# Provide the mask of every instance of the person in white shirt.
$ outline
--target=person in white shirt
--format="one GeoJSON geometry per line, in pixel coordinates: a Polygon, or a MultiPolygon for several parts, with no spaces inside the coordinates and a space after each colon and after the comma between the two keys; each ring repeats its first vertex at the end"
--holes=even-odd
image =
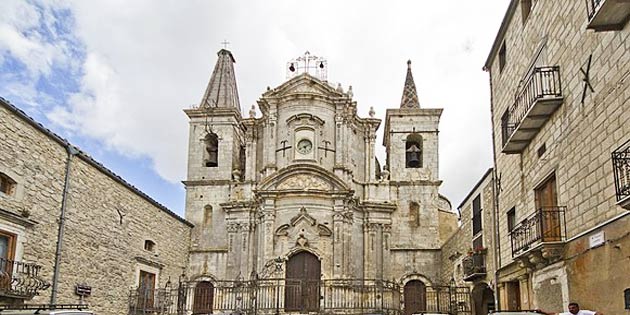
{"type": "Polygon", "coordinates": [[[603,313],[595,311],[585,310],[580,310],[579,305],[578,303],[572,302],[573,303],[569,303],[568,308],[569,312],[558,313],[548,312],[541,310],[537,310],[535,311],[546,315],[603,315],[603,313]]]}

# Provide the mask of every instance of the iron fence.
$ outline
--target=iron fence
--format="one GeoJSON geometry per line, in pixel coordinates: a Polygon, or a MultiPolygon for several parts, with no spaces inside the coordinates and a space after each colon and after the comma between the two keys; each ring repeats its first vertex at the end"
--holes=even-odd
{"type": "Polygon", "coordinates": [[[514,102],[508,110],[507,115],[502,118],[502,126],[503,144],[505,145],[510,137],[526,116],[531,107],[539,100],[550,97],[562,97],[562,92],[560,74],[560,66],[545,66],[543,67],[535,67],[529,76],[524,80],[522,88],[518,92],[514,102]]]}
{"type": "MultiPolygon", "coordinates": [[[[247,281],[216,281],[208,285],[200,285],[200,283],[182,283],[176,288],[167,288],[151,290],[136,289],[129,291],[129,314],[173,315],[230,313],[247,314],[283,314],[291,312],[316,312],[322,314],[373,314],[400,315],[403,310],[401,288],[396,282],[379,280],[361,279],[340,279],[306,280],[277,278],[279,279],[262,279],[247,281]]],[[[468,287],[436,286],[427,287],[423,297],[426,301],[424,310],[418,310],[417,313],[470,314],[470,295],[468,287]]]]}
{"type": "Polygon", "coordinates": [[[559,206],[553,207],[544,207],[540,208],[530,216],[514,227],[510,233],[512,252],[512,256],[520,255],[530,249],[532,245],[542,242],[563,242],[566,238],[566,219],[565,217],[566,207],[559,206]]]}
{"type": "Polygon", "coordinates": [[[612,158],[614,174],[616,194],[617,201],[620,201],[626,198],[630,197],[630,139],[620,147],[612,153],[612,158]]]}
{"type": "Polygon", "coordinates": [[[0,258],[0,295],[9,297],[28,298],[32,297],[38,294],[39,291],[47,289],[50,285],[38,275],[42,267],[39,265],[31,263],[27,263],[0,258]]]}

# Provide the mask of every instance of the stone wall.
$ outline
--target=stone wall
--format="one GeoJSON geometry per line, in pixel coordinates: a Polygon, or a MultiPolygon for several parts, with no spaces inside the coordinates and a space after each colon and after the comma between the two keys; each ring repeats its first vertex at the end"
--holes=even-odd
{"type": "MultiPolygon", "coordinates": [[[[536,1],[527,19],[523,19],[521,1],[512,1],[505,23],[504,35],[498,38],[487,65],[491,77],[492,97],[492,116],[497,175],[501,177],[501,193],[498,201],[500,214],[498,223],[500,230],[501,268],[515,272],[505,273],[502,280],[521,283],[522,308],[535,308],[543,299],[544,291],[535,291],[532,276],[526,270],[514,271],[518,264],[512,256],[506,212],[515,206],[517,224],[535,212],[535,188],[551,175],[556,175],[557,205],[566,207],[566,239],[572,241],[564,247],[573,248],[573,238],[594,228],[602,228],[608,220],[624,215],[627,211],[616,205],[613,171],[610,153],[630,138],[630,39],[630,27],[627,23],[620,31],[595,32],[587,29],[588,21],[584,1],[536,1]],[[501,117],[513,101],[531,65],[559,66],[564,101],[520,154],[506,154],[501,152],[502,144],[501,117]],[[592,56],[589,76],[594,92],[587,89],[585,101],[581,103],[584,87],[584,76],[579,69],[585,69],[590,56],[592,56]],[[505,43],[505,66],[501,69],[496,52],[505,43]]],[[[593,296],[576,294],[573,288],[583,286],[569,275],[566,281],[567,290],[558,291],[563,302],[583,296],[581,302],[606,313],[621,313],[620,309],[609,303],[597,303],[593,296]]],[[[615,282],[612,274],[602,273],[600,281],[590,277],[584,285],[605,295],[616,296],[620,294],[615,288],[602,284],[615,282]]],[[[604,253],[611,256],[601,259],[627,263],[620,257],[615,258],[613,251],[604,253]]],[[[560,260],[571,260],[572,255],[565,249],[560,260]]],[[[586,268],[599,268],[599,264],[593,264],[586,268]]],[[[566,271],[570,274],[571,267],[567,264],[566,271]]],[[[548,302],[555,308],[558,302],[548,302]]]]}
{"type": "MultiPolygon", "coordinates": [[[[157,273],[156,286],[164,287],[169,280],[175,286],[187,263],[191,225],[128,184],[83,153],[79,153],[71,159],[63,242],[58,286],[57,303],[79,303],[79,298],[75,293],[75,284],[85,284],[92,287],[92,295],[84,300],[99,314],[122,314],[127,312],[129,290],[138,285],[140,269],[157,273]],[[147,239],[155,244],[153,251],[143,249],[147,239]]],[[[67,155],[64,140],[47,131],[11,105],[0,101],[0,135],[2,139],[0,151],[0,171],[9,170],[11,174],[16,174],[18,188],[22,191],[14,196],[0,195],[0,207],[8,213],[13,213],[25,217],[25,211],[29,212],[28,220],[35,221],[34,225],[25,228],[24,241],[18,244],[21,261],[37,263],[42,266],[42,279],[52,283],[67,155]]],[[[49,303],[51,292],[51,288],[43,291],[28,303],[49,303]]],[[[8,225],[1,220],[0,225],[8,225]]]]}

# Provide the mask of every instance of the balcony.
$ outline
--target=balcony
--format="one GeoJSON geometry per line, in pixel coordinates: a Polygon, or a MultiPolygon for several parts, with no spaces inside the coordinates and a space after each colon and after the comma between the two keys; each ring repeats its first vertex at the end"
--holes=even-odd
{"type": "Polygon", "coordinates": [[[34,264],[15,261],[0,258],[0,296],[12,298],[25,299],[29,299],[38,294],[39,291],[46,289],[51,285],[38,276],[42,266],[34,264]]]}
{"type": "Polygon", "coordinates": [[[519,154],[524,150],[555,111],[563,102],[564,98],[562,92],[559,66],[535,67],[532,72],[524,81],[524,85],[519,91],[513,104],[506,112],[501,119],[503,146],[502,152],[509,154],[519,154]]]}
{"type": "Polygon", "coordinates": [[[524,220],[514,227],[510,233],[512,253],[513,257],[521,262],[522,265],[536,268],[540,268],[559,259],[566,239],[566,221],[565,217],[566,207],[554,206],[556,207],[543,207],[539,209],[529,217],[524,220]]]}
{"type": "Polygon", "coordinates": [[[474,281],[475,279],[484,278],[486,275],[486,266],[485,262],[486,254],[482,252],[476,252],[471,255],[464,258],[462,262],[464,274],[463,281],[474,281]]]}
{"type": "Polygon", "coordinates": [[[622,30],[630,18],[630,0],[586,0],[588,23],[587,28],[595,30],[596,32],[601,31],[622,30]]]}
{"type": "Polygon", "coordinates": [[[612,158],[614,174],[615,185],[617,204],[626,209],[630,210],[630,140],[629,140],[612,153],[612,158]]]}

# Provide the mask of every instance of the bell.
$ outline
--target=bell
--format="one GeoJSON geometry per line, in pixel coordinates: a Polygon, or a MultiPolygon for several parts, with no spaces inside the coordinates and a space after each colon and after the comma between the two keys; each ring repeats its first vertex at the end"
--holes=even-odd
{"type": "Polygon", "coordinates": [[[321,69],[325,68],[324,67],[324,66],[323,62],[320,62],[319,67],[321,69]]]}
{"type": "Polygon", "coordinates": [[[205,166],[208,167],[217,167],[218,165],[218,153],[216,148],[208,147],[207,150],[208,154],[208,158],[205,163],[205,166]]]}
{"type": "Polygon", "coordinates": [[[289,69],[292,73],[293,72],[296,70],[293,63],[291,63],[289,69]]]}
{"type": "Polygon", "coordinates": [[[406,166],[409,168],[419,168],[420,166],[420,157],[421,151],[415,144],[410,147],[410,148],[406,150],[406,166]]]}

